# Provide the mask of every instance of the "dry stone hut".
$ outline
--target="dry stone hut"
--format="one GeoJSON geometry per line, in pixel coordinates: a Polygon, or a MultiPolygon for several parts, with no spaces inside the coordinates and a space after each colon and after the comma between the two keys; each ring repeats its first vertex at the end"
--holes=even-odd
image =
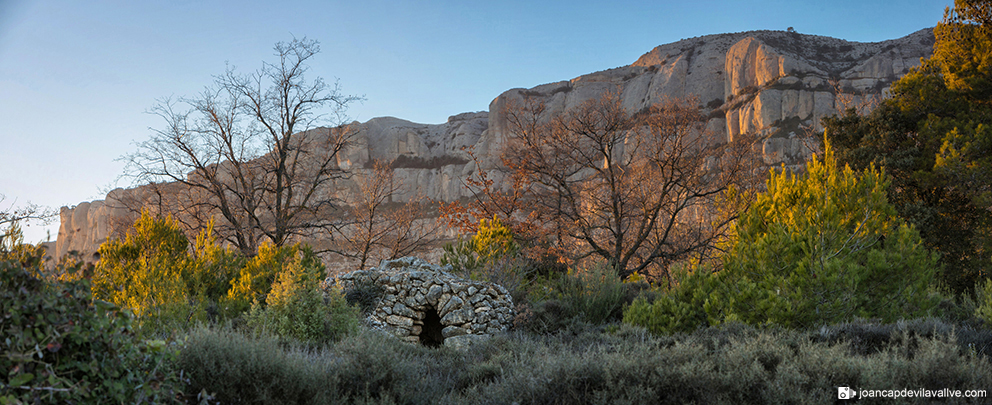
{"type": "Polygon", "coordinates": [[[382,261],[379,266],[368,270],[354,271],[326,281],[327,285],[338,285],[350,296],[371,301],[368,321],[372,326],[386,331],[406,341],[433,346],[445,345],[458,347],[506,329],[513,323],[513,301],[506,289],[497,284],[462,279],[450,274],[450,266],[441,267],[415,257],[407,257],[398,259],[382,261]]]}

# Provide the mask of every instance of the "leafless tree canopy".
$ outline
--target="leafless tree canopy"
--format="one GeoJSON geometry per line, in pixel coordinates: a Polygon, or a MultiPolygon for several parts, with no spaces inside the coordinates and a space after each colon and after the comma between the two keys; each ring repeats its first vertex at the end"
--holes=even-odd
{"type": "Polygon", "coordinates": [[[724,235],[733,215],[719,209],[719,203],[731,187],[740,186],[748,180],[750,143],[738,142],[728,145],[715,145],[702,132],[698,103],[695,99],[669,100],[635,114],[625,112],[617,93],[608,93],[575,109],[549,117],[541,103],[510,104],[505,112],[510,128],[503,161],[517,181],[528,184],[527,211],[553,235],[561,250],[574,259],[596,256],[606,260],[622,278],[655,265],[665,269],[669,263],[686,259],[707,257],[724,235]]]}
{"type": "Polygon", "coordinates": [[[40,222],[47,225],[57,214],[55,210],[47,207],[43,207],[29,202],[25,205],[20,206],[16,206],[16,201],[6,204],[6,196],[0,193],[0,252],[9,252],[14,250],[25,241],[21,232],[22,226],[25,222],[40,222]]]}
{"type": "Polygon", "coordinates": [[[58,214],[56,211],[50,208],[31,203],[19,207],[15,207],[16,201],[12,202],[8,205],[4,203],[6,196],[0,193],[0,227],[10,226],[12,224],[27,221],[40,221],[43,223],[47,223],[58,214]]]}
{"type": "Polygon", "coordinates": [[[343,256],[358,259],[362,269],[372,259],[393,259],[424,250],[436,242],[439,224],[435,218],[424,218],[428,200],[423,196],[418,196],[405,203],[393,202],[394,195],[399,191],[400,185],[394,178],[394,169],[384,161],[374,161],[372,170],[356,179],[359,187],[356,201],[352,202],[344,221],[335,228],[335,233],[343,243],[344,248],[335,252],[343,256]]]}
{"type": "Polygon", "coordinates": [[[347,106],[360,98],[342,94],[336,82],[332,87],[319,78],[309,81],[305,77],[308,72],[307,62],[320,51],[316,40],[294,40],[289,43],[278,43],[275,47],[277,62],[264,64],[260,70],[247,74],[240,74],[230,67],[199,95],[189,98],[163,100],[151,110],[165,120],[165,127],[155,130],[150,140],[138,144],[138,151],[125,157],[127,173],[140,183],[184,185],[174,204],[167,204],[177,219],[193,228],[203,226],[215,215],[219,216],[215,231],[248,255],[254,254],[260,242],[266,239],[280,246],[293,237],[310,234],[323,225],[318,214],[333,203],[324,186],[346,173],[337,166],[337,156],[346,145],[351,132],[346,127],[318,128],[319,125],[340,123],[347,106]]]}

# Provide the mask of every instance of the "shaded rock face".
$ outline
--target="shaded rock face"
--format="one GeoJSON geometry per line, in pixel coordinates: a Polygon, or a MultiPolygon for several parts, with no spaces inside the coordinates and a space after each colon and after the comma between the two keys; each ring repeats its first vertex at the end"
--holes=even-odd
{"type": "Polygon", "coordinates": [[[347,293],[359,288],[374,289],[382,293],[368,316],[368,321],[372,326],[383,330],[405,341],[432,346],[462,346],[468,341],[507,330],[512,324],[513,316],[512,298],[504,288],[496,284],[462,279],[449,273],[450,267],[440,267],[413,256],[394,260],[384,260],[376,267],[344,274],[338,277],[325,280],[325,287],[339,286],[347,293]]]}
{"type": "MultiPolygon", "coordinates": [[[[511,89],[494,98],[488,112],[454,114],[443,124],[420,124],[392,117],[374,118],[366,122],[351,124],[357,131],[349,146],[339,156],[337,166],[354,174],[350,178],[329,183],[323,192],[353,202],[358,193],[358,180],[368,174],[375,159],[391,163],[400,187],[392,202],[405,202],[419,194],[439,202],[473,197],[463,184],[476,169],[486,170],[492,178],[499,179],[499,151],[507,136],[504,107],[527,97],[545,102],[548,114],[560,114],[608,91],[618,91],[626,109],[633,113],[667,98],[696,96],[707,119],[705,132],[715,143],[732,142],[743,134],[760,135],[752,150],[768,165],[798,165],[817,148],[808,133],[821,130],[821,119],[849,107],[855,107],[883,96],[893,82],[931,54],[934,40],[931,29],[924,29],[902,38],[876,43],[861,43],[781,31],[758,31],[704,36],[658,46],[630,65],[525,89],[511,89]],[[465,148],[472,148],[482,167],[477,167],[465,148]]],[[[143,186],[127,190],[113,190],[105,199],[62,209],[62,221],[54,257],[76,250],[87,260],[94,260],[98,247],[122,224],[133,222],[133,211],[122,208],[158,196],[143,186]]]]}
{"type": "MultiPolygon", "coordinates": [[[[377,160],[392,164],[397,181],[402,185],[399,191],[393,198],[394,202],[406,202],[420,193],[429,198],[440,201],[452,201],[471,195],[463,186],[463,181],[473,170],[467,149],[476,145],[488,128],[488,112],[476,112],[451,116],[446,123],[434,125],[420,124],[392,117],[374,118],[365,123],[352,123],[357,132],[345,155],[356,157],[341,167],[359,174],[370,169],[372,162],[377,160]]],[[[357,184],[353,181],[339,182],[338,187],[346,192],[357,192],[357,184]]]]}

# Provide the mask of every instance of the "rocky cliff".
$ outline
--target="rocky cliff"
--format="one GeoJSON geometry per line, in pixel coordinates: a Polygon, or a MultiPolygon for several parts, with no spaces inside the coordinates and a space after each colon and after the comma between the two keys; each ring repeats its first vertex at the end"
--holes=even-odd
{"type": "MultiPolygon", "coordinates": [[[[720,141],[732,142],[742,134],[759,134],[761,140],[754,147],[767,165],[795,163],[810,153],[810,144],[805,135],[822,129],[820,120],[845,108],[865,105],[884,96],[890,85],[931,53],[934,40],[931,29],[924,29],[902,38],[868,44],[782,31],[761,31],[703,36],[659,46],[642,56],[633,64],[527,89],[510,89],[494,99],[488,112],[466,113],[451,116],[445,124],[419,124],[392,117],[375,118],[355,125],[359,129],[350,147],[338,158],[340,167],[358,174],[368,170],[373,160],[392,162],[402,187],[393,200],[403,202],[420,192],[435,200],[450,201],[469,196],[463,186],[464,179],[476,169],[464,148],[473,147],[485,170],[498,166],[496,149],[505,133],[505,120],[500,113],[508,101],[535,98],[545,102],[551,115],[572,108],[607,91],[618,91],[628,111],[638,111],[668,97],[696,96],[707,118],[706,133],[720,141]]],[[[54,258],[75,250],[91,261],[99,245],[130,217],[124,206],[148,199],[149,189],[141,187],[111,191],[105,199],[61,209],[61,223],[54,258]]],[[[358,189],[353,181],[341,181],[326,191],[347,198],[358,189]]]]}

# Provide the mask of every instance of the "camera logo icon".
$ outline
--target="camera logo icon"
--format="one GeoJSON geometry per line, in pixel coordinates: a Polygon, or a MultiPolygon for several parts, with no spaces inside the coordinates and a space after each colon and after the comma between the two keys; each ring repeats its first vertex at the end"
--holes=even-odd
{"type": "Polygon", "coordinates": [[[857,391],[848,387],[838,387],[838,399],[854,399],[857,395],[857,391]]]}

